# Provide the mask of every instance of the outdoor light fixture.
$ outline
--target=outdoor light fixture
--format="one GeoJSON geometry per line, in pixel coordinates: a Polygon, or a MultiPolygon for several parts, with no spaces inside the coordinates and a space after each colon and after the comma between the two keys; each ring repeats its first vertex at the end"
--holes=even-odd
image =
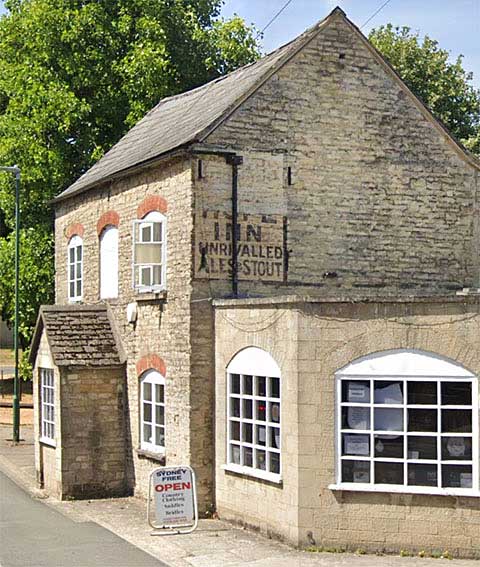
{"type": "Polygon", "coordinates": [[[20,182],[20,176],[21,172],[19,166],[15,165],[10,167],[0,166],[0,171],[11,173],[15,176],[15,297],[14,330],[15,373],[14,378],[13,407],[13,442],[17,444],[20,440],[20,403],[19,364],[18,348],[19,328],[19,204],[20,182]]]}

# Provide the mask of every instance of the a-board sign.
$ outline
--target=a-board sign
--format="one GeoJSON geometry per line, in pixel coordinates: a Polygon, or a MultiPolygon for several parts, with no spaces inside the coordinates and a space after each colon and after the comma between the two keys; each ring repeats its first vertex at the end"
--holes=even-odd
{"type": "Polygon", "coordinates": [[[187,533],[195,529],[198,521],[198,516],[196,498],[195,475],[193,469],[188,466],[180,466],[176,467],[161,467],[152,471],[150,481],[150,494],[149,503],[154,500],[154,507],[155,521],[152,523],[149,505],[148,516],[151,526],[157,529],[174,530],[180,533],[187,533]],[[187,530],[181,530],[177,528],[187,528],[187,530]]]}
{"type": "MultiPolygon", "coordinates": [[[[238,280],[283,282],[285,277],[286,218],[280,215],[239,214],[236,228],[238,265],[238,280]]],[[[231,278],[232,260],[232,218],[230,214],[217,211],[205,211],[195,217],[195,278],[226,279],[231,278]]]]}

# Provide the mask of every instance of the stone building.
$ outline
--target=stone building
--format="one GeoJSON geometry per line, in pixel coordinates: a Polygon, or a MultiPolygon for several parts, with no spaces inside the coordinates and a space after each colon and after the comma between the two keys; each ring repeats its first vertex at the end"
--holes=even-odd
{"type": "MultiPolygon", "coordinates": [[[[94,367],[105,396],[98,398],[97,382],[89,371],[78,372],[73,360],[54,373],[55,417],[67,396],[89,397],[82,410],[88,415],[94,405],[110,404],[117,424],[122,410],[124,433],[115,443],[98,431],[86,439],[85,462],[103,451],[116,474],[106,478],[103,490],[116,492],[122,480],[125,492],[147,493],[149,471],[160,464],[190,464],[197,473],[200,508],[280,536],[294,543],[398,549],[443,546],[466,556],[480,555],[478,294],[480,283],[479,240],[479,162],[454,140],[338,7],[325,19],[288,44],[255,63],[187,93],[162,100],[94,166],[56,199],[56,314],[68,313],[70,330],[86,309],[107,308],[110,327],[104,334],[115,338],[119,362],[106,373],[94,367]],[[122,441],[123,464],[117,459],[122,441]]],[[[42,381],[43,350],[50,346],[49,368],[61,368],[45,318],[41,313],[32,355],[36,382],[42,381]]],[[[62,454],[78,415],[63,411],[55,441],[62,454]]],[[[94,363],[103,343],[86,334],[80,348],[87,369],[90,340],[94,363]]],[[[78,470],[74,453],[57,465],[57,470],[78,470]]],[[[38,425],[43,425],[42,397],[37,389],[38,425]]],[[[79,472],[78,486],[90,493],[86,473],[79,472]]],[[[49,473],[38,458],[37,467],[44,484],[49,473]]],[[[42,452],[42,438],[37,438],[37,456],[42,452]]],[[[96,491],[99,477],[91,476],[96,491]]]]}

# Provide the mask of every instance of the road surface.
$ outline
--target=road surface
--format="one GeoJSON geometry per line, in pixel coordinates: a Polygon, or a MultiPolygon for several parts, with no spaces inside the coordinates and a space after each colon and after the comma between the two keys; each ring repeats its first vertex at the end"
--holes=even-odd
{"type": "Polygon", "coordinates": [[[95,523],[90,522],[76,523],[39,500],[33,499],[0,471],[0,567],[167,567],[166,565],[95,523]]]}

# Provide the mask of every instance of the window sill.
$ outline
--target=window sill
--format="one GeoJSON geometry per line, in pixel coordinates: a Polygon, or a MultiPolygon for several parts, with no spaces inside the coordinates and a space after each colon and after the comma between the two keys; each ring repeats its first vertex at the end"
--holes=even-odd
{"type": "Polygon", "coordinates": [[[332,484],[327,487],[333,491],[358,492],[387,493],[419,495],[427,495],[471,497],[480,497],[480,492],[477,492],[472,489],[452,488],[444,488],[412,486],[408,487],[384,484],[382,485],[369,485],[357,483],[341,483],[339,484],[332,484]]]}
{"type": "Polygon", "coordinates": [[[166,461],[166,457],[164,452],[158,452],[158,453],[151,451],[139,448],[135,449],[135,450],[139,458],[147,459],[155,461],[161,464],[161,465],[165,465],[166,461]]]}
{"type": "Polygon", "coordinates": [[[225,464],[220,467],[227,472],[229,472],[249,477],[253,480],[263,480],[277,485],[281,485],[283,484],[281,475],[264,471],[259,470],[248,467],[232,464],[225,464]]]}
{"type": "Polygon", "coordinates": [[[47,445],[53,448],[56,448],[56,444],[55,440],[43,437],[40,437],[39,440],[40,443],[44,445],[47,445]]]}
{"type": "Polygon", "coordinates": [[[135,299],[137,302],[148,301],[165,301],[167,298],[167,290],[157,290],[159,291],[151,290],[143,290],[135,289],[137,295],[135,299]]]}

